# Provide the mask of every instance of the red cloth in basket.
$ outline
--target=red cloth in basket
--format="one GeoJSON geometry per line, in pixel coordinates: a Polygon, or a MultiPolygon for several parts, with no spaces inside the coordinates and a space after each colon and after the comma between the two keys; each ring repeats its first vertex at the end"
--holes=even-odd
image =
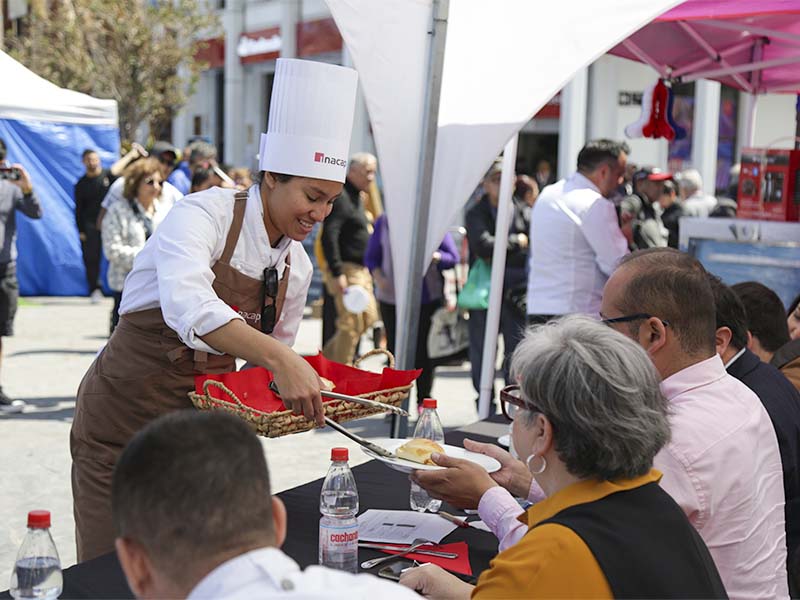
{"type": "MultiPolygon", "coordinates": [[[[335,386],[333,391],[349,395],[356,395],[410,385],[421,374],[421,370],[399,370],[384,368],[382,373],[376,373],[337,363],[329,360],[320,353],[315,356],[305,356],[305,360],[316,370],[319,375],[334,382],[335,386]]],[[[221,374],[201,375],[195,376],[195,392],[204,395],[203,384],[208,379],[219,381],[229,389],[247,406],[266,413],[286,410],[280,398],[268,389],[269,384],[273,379],[273,373],[261,367],[221,374]]],[[[223,400],[231,401],[226,394],[214,386],[209,386],[209,392],[212,397],[223,400]]],[[[323,398],[323,402],[338,402],[340,401],[323,398]]]]}

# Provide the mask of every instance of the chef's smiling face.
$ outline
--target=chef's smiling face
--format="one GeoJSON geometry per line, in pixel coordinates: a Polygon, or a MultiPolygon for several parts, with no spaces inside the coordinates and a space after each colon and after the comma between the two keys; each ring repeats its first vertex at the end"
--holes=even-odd
{"type": "Polygon", "coordinates": [[[266,200],[265,222],[270,239],[274,244],[283,235],[300,242],[307,237],[316,223],[324,220],[330,213],[333,207],[333,202],[341,193],[343,184],[333,181],[294,176],[283,182],[270,172],[265,172],[261,186],[262,199],[266,200]]]}

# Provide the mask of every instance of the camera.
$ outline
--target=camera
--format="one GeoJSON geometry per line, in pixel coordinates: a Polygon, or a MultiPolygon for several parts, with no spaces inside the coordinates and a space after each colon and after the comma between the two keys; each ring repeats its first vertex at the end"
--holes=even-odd
{"type": "Polygon", "coordinates": [[[0,166],[0,180],[4,179],[14,181],[20,180],[21,174],[19,169],[15,167],[0,166]]]}

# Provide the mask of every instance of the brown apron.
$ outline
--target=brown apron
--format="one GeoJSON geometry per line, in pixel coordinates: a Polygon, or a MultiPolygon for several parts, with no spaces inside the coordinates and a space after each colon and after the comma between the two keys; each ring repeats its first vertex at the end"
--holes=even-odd
{"type": "MultiPolygon", "coordinates": [[[[210,354],[188,348],[165,322],[160,307],[122,315],[119,324],[107,344],[94,361],[80,384],[70,438],[72,459],[72,485],[78,561],[85,561],[113,550],[115,534],[111,517],[111,485],[113,468],[124,447],[136,432],[158,417],[172,411],[193,408],[187,394],[194,389],[194,377],[199,374],[230,372],[236,369],[234,356],[210,354]]],[[[233,220],[222,256],[212,267],[215,277],[213,288],[219,298],[239,312],[250,325],[260,330],[261,310],[265,303],[262,280],[252,278],[236,270],[229,264],[241,231],[247,202],[247,192],[238,192],[235,197],[233,220]]],[[[290,267],[288,254],[285,271],[280,283],[276,302],[276,323],[280,316],[288,285],[290,267]]]]}

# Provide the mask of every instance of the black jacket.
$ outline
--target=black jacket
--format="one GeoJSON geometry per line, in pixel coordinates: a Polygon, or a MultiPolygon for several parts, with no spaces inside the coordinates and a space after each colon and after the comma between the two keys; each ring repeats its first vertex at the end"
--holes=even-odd
{"type": "MultiPolygon", "coordinates": [[[[481,258],[491,265],[495,240],[496,216],[488,198],[485,194],[467,213],[465,221],[470,254],[470,264],[477,258],[481,258]]],[[[529,235],[530,225],[530,208],[521,199],[513,197],[513,212],[509,232],[506,260],[506,286],[513,285],[518,282],[508,280],[525,279],[525,269],[527,264],[528,246],[522,247],[519,241],[519,234],[529,235]]]]}
{"type": "Polygon", "coordinates": [[[363,265],[365,252],[370,235],[368,222],[360,198],[359,191],[347,180],[340,196],[335,200],[332,211],[324,222],[322,232],[322,246],[325,259],[332,275],[338,277],[342,272],[342,263],[347,262],[363,265]]]}
{"type": "Polygon", "coordinates": [[[786,498],[785,511],[787,546],[790,555],[797,550],[800,539],[800,394],[783,374],[773,366],[763,362],[752,351],[746,350],[727,370],[729,374],[738,379],[758,395],[772,422],[776,432],[783,468],[785,494],[786,498]]]}

